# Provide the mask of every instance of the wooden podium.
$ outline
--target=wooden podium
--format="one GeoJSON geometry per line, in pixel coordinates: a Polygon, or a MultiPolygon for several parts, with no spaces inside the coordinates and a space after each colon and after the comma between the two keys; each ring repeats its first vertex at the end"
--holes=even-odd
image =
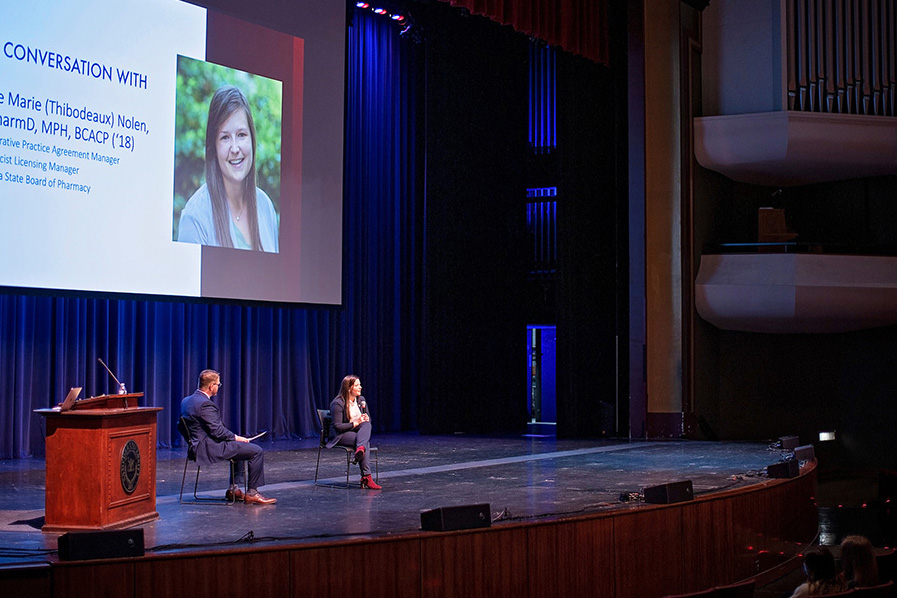
{"type": "Polygon", "coordinates": [[[62,411],[58,408],[35,410],[46,419],[46,499],[44,532],[122,529],[159,518],[156,508],[156,416],[162,407],[139,407],[138,402],[143,393],[97,396],[74,403],[70,410],[62,411]]]}

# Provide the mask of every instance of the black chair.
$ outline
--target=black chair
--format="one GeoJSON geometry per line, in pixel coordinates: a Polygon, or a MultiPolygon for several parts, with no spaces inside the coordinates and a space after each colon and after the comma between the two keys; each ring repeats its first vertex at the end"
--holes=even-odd
{"type": "MultiPolygon", "coordinates": [[[[226,498],[203,497],[198,495],[198,487],[201,468],[197,463],[196,475],[193,492],[194,500],[183,500],[183,493],[188,465],[191,461],[196,463],[196,457],[189,428],[186,423],[185,418],[180,417],[176,426],[187,444],[187,453],[185,461],[179,500],[180,504],[223,504],[232,505],[236,501],[226,498]]],[[[241,464],[245,465],[246,461],[238,461],[234,459],[229,459],[231,478],[232,479],[236,476],[237,468],[241,464]]],[[[244,474],[244,483],[248,484],[248,476],[244,474]]],[[[248,490],[248,487],[243,489],[245,494],[248,490]]]]}
{"type": "MultiPolygon", "coordinates": [[[[322,451],[328,448],[326,444],[329,437],[330,427],[332,422],[330,410],[316,409],[321,429],[318,451],[314,485],[326,487],[335,487],[348,489],[350,485],[349,480],[350,472],[352,463],[351,460],[354,455],[354,449],[350,447],[342,445],[335,445],[332,449],[341,449],[345,452],[346,460],[346,481],[344,486],[340,485],[318,483],[320,461],[322,451]]],[[[375,479],[379,483],[379,472],[378,453],[376,447],[371,446],[366,449],[373,459],[375,467],[375,479]]]]}

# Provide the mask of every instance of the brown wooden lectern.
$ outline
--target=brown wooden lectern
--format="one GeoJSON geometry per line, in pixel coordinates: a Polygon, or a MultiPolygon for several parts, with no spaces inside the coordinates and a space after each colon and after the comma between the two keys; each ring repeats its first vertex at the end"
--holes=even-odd
{"type": "Polygon", "coordinates": [[[162,407],[139,407],[138,402],[143,393],[99,396],[76,402],[70,410],[42,409],[35,411],[46,418],[46,504],[44,532],[61,532],[75,530],[102,530],[126,528],[159,518],[156,508],[156,416],[162,407]]]}

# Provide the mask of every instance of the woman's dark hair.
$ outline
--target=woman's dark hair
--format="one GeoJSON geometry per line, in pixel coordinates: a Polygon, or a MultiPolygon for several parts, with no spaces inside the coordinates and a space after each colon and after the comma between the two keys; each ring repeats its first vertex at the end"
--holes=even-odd
{"type": "Polygon", "coordinates": [[[809,581],[827,580],[836,577],[838,573],[834,557],[830,551],[824,547],[817,547],[807,551],[804,556],[804,564],[807,575],[809,581]]]}
{"type": "Polygon", "coordinates": [[[804,554],[804,568],[807,575],[808,591],[811,596],[828,594],[840,592],[844,589],[844,582],[839,576],[834,557],[828,548],[821,546],[812,548],[804,554]]]}
{"type": "Polygon", "coordinates": [[[349,411],[349,392],[352,387],[359,378],[355,375],[346,375],[343,379],[340,386],[339,395],[344,401],[344,406],[347,422],[350,418],[349,411]]]}
{"type": "Polygon", "coordinates": [[[217,157],[217,134],[222,125],[237,109],[245,112],[250,130],[252,149],[252,167],[243,181],[243,199],[247,217],[247,223],[252,238],[249,240],[252,250],[262,250],[259,231],[256,192],[256,131],[250,107],[246,98],[240,89],[231,85],[224,85],[216,90],[210,102],[207,123],[205,146],[205,178],[212,205],[213,217],[218,244],[223,247],[235,247],[230,234],[229,213],[222,174],[217,157]]]}
{"type": "Polygon", "coordinates": [[[867,587],[878,585],[879,581],[877,564],[872,544],[866,537],[855,535],[845,537],[841,544],[843,577],[851,587],[867,587]]]}

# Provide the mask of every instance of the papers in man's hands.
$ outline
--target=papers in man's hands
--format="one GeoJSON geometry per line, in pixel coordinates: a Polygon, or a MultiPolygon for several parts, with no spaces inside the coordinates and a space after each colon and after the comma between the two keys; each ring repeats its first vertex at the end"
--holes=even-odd
{"type": "Polygon", "coordinates": [[[247,438],[247,441],[251,442],[261,437],[266,434],[267,434],[267,430],[262,432],[254,436],[250,437],[247,438]]]}

